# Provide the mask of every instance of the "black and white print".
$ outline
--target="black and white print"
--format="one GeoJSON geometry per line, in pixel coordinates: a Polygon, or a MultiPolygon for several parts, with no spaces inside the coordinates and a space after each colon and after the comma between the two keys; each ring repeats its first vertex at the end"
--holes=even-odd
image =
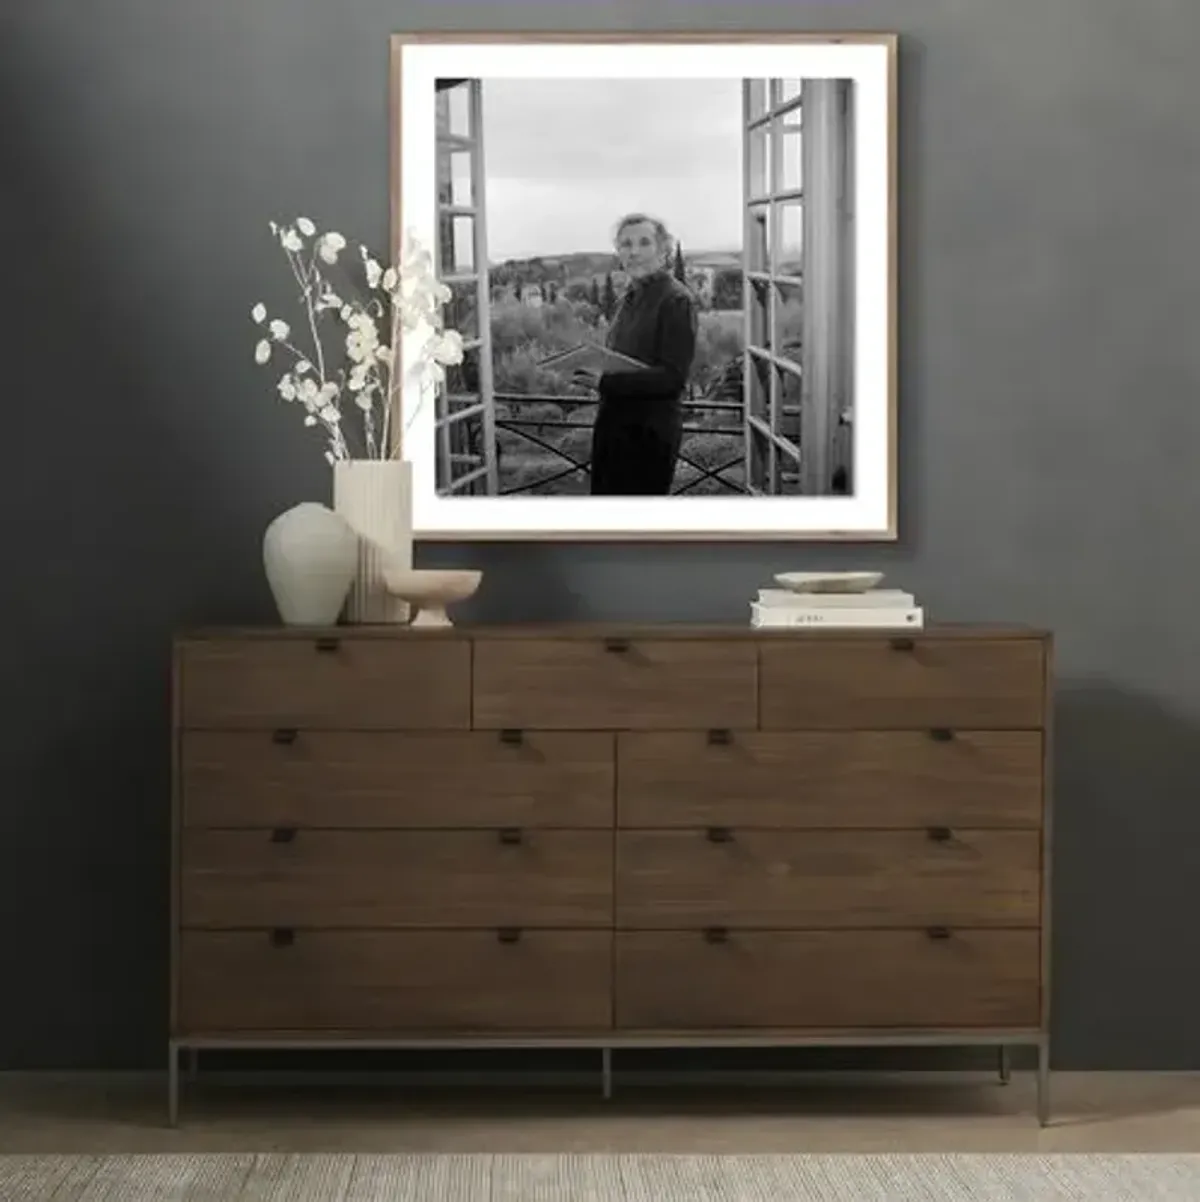
{"type": "MultiPolygon", "coordinates": [[[[754,530],[766,505],[789,505],[796,529],[797,505],[815,501],[850,507],[870,491],[878,460],[864,463],[856,428],[885,419],[892,398],[879,396],[862,412],[858,366],[865,351],[886,352],[878,321],[864,331],[860,313],[862,80],[851,73],[742,74],[534,72],[450,73],[453,56],[441,55],[424,78],[433,172],[423,174],[438,275],[452,290],[444,321],[465,338],[464,360],[450,370],[421,428],[440,525],[459,503],[499,515],[510,510],[543,530],[560,515],[587,529],[637,530],[633,506],[673,529],[754,530]],[[680,511],[704,508],[699,527],[680,511]]],[[[589,46],[597,68],[619,62],[619,49],[589,46]]],[[[873,265],[883,290],[886,257],[873,265]]],[[[868,220],[887,216],[886,195],[868,220]]]]}

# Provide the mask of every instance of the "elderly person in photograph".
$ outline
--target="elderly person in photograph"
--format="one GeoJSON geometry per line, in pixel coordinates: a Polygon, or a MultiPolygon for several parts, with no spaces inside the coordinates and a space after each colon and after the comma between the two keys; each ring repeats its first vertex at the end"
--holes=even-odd
{"type": "Polygon", "coordinates": [[[668,495],[672,485],[682,436],[684,395],[696,349],[698,320],[695,296],[670,270],[673,242],[663,222],[641,213],[632,213],[619,220],[614,245],[622,268],[631,280],[606,337],[607,346],[647,366],[614,367],[599,373],[582,369],[575,373],[577,381],[596,390],[599,402],[593,429],[591,467],[591,495],[668,495]]]}

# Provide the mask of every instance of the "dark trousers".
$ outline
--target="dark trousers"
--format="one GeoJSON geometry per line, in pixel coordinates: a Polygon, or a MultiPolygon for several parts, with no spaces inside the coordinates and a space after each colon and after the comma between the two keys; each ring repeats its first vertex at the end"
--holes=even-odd
{"type": "Polygon", "coordinates": [[[615,404],[600,404],[593,430],[591,469],[591,495],[668,495],[672,486],[682,433],[682,412],[676,404],[667,408],[655,407],[634,401],[625,401],[615,404]]]}

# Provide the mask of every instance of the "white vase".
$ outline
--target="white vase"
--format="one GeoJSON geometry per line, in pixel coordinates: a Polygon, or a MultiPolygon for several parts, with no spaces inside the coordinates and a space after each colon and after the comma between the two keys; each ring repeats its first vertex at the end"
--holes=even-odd
{"type": "Polygon", "coordinates": [[[267,526],[263,539],[263,559],[265,572],[281,619],[286,625],[319,626],[337,624],[357,568],[357,538],[347,522],[327,506],[314,502],[303,502],[280,514],[267,526]]]}
{"type": "Polygon", "coordinates": [[[412,464],[402,459],[353,459],[336,461],[334,465],[334,508],[347,522],[358,537],[357,561],[346,607],[347,621],[354,623],[402,623],[409,619],[409,607],[407,603],[387,591],[384,575],[385,565],[390,564],[402,569],[411,569],[413,557],[411,485],[412,464]]]}

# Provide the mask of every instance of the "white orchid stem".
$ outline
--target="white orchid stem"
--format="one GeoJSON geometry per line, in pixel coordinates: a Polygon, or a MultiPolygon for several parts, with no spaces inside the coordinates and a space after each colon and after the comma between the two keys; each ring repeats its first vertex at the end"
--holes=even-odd
{"type": "Polygon", "coordinates": [[[271,338],[272,344],[286,349],[290,351],[296,356],[297,362],[303,361],[311,363],[313,358],[304,352],[287,339],[279,339],[271,338]]]}
{"type": "MultiPolygon", "coordinates": [[[[313,279],[319,279],[319,270],[316,266],[316,253],[315,249],[307,270],[296,252],[284,248],[288,261],[301,292],[314,349],[313,357],[305,356],[293,346],[287,344],[298,356],[316,364],[321,386],[329,383],[322,346],[317,327],[317,320],[312,298],[313,294],[313,279]]],[[[319,418],[334,438],[336,449],[345,457],[349,458],[349,450],[340,423],[331,423],[319,418]]],[[[340,387],[334,404],[341,415],[341,399],[342,391],[340,387]]]]}
{"type": "MultiPolygon", "coordinates": [[[[364,294],[344,268],[335,275],[345,285],[333,290],[322,266],[322,241],[313,242],[306,262],[301,241],[296,250],[286,244],[282,246],[302,297],[314,351],[308,356],[287,338],[271,340],[310,366],[303,375],[311,387],[314,365],[321,393],[318,402],[300,397],[312,425],[320,424],[328,431],[331,448],[325,453],[334,459],[352,458],[345,434],[348,394],[354,393],[354,406],[362,415],[362,430],[367,458],[403,458],[405,437],[425,401],[430,374],[438,381],[445,379],[442,364],[462,360],[446,358],[445,348],[430,347],[430,341],[444,329],[441,307],[450,294],[433,276],[431,258],[414,241],[410,230],[399,262],[382,271],[363,247],[369,289],[364,294]],[[370,323],[368,335],[356,339],[351,354],[357,365],[348,377],[346,367],[339,368],[337,380],[330,380],[319,328],[321,314],[329,307],[338,308],[344,321],[356,312],[370,323]],[[420,331],[426,335],[406,375],[404,335],[420,331]],[[390,320],[391,337],[382,359],[379,355],[378,326],[386,317],[390,320]],[[404,410],[404,384],[413,388],[414,403],[404,410]],[[338,417],[332,421],[320,416],[333,410],[338,417]],[[347,387],[351,380],[363,386],[355,391],[347,387]],[[382,403],[383,413],[376,416],[375,404],[382,403]],[[326,303],[331,295],[337,305],[326,303]]],[[[345,248],[344,239],[331,256],[330,268],[338,267],[337,251],[345,248]]],[[[280,232],[272,221],[272,232],[280,232]]]]}
{"type": "MultiPolygon", "coordinates": [[[[306,361],[311,362],[311,358],[287,339],[275,339],[274,344],[287,350],[294,354],[298,361],[306,361]]],[[[344,436],[338,423],[325,422],[324,419],[320,419],[337,438],[340,443],[345,447],[344,436]]],[[[340,405],[335,405],[340,410],[340,405]]],[[[322,384],[327,383],[323,379],[322,384]]]]}
{"type": "Polygon", "coordinates": [[[312,302],[312,285],[301,267],[299,271],[293,265],[303,290],[303,296],[310,329],[313,339],[316,359],[322,384],[326,383],[326,372],[322,345],[318,333],[315,313],[312,302]]]}
{"type": "Polygon", "coordinates": [[[319,339],[311,297],[311,285],[296,252],[284,248],[285,254],[301,293],[314,345],[314,354],[312,358],[317,364],[322,384],[326,383],[326,376],[322,344],[319,339]]]}
{"type": "Polygon", "coordinates": [[[390,348],[392,357],[388,367],[387,389],[384,395],[384,410],[382,443],[384,456],[389,458],[393,456],[398,459],[403,458],[403,443],[402,432],[396,435],[394,449],[391,444],[392,435],[391,430],[392,411],[401,401],[400,392],[396,385],[398,358],[402,367],[403,350],[399,333],[398,306],[393,303],[391,310],[390,348]]]}

